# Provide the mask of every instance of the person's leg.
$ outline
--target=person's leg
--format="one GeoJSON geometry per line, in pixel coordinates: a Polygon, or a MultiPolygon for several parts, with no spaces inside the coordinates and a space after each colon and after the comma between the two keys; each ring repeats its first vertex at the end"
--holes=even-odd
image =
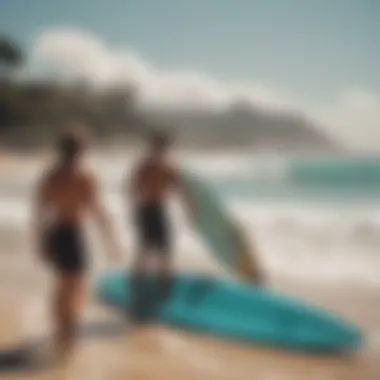
{"type": "Polygon", "coordinates": [[[140,287],[140,284],[146,272],[147,264],[147,256],[148,252],[146,249],[140,248],[139,248],[136,254],[136,256],[132,267],[131,278],[131,289],[134,295],[135,294],[137,293],[140,287]]]}
{"type": "Polygon", "coordinates": [[[158,275],[158,291],[161,298],[165,298],[169,296],[170,292],[173,275],[172,263],[170,251],[166,248],[161,248],[157,253],[158,265],[157,263],[158,275]]]}
{"type": "Polygon", "coordinates": [[[53,297],[53,303],[52,307],[54,330],[55,348],[60,359],[65,351],[65,333],[67,321],[67,309],[65,301],[66,297],[65,293],[66,289],[64,276],[59,276],[56,281],[53,297]]]}
{"type": "Polygon", "coordinates": [[[157,225],[155,242],[156,250],[157,265],[158,275],[158,287],[159,293],[161,297],[165,298],[169,295],[170,291],[173,271],[172,264],[171,239],[168,221],[163,211],[161,211],[160,219],[157,225]]]}
{"type": "Polygon", "coordinates": [[[149,250],[142,245],[140,245],[136,253],[136,256],[132,267],[130,283],[128,286],[130,285],[132,297],[131,307],[128,314],[134,322],[140,321],[142,317],[141,312],[141,307],[143,300],[143,285],[145,276],[147,272],[149,250]]]}
{"type": "Polygon", "coordinates": [[[57,227],[55,234],[53,235],[52,248],[55,268],[58,275],[57,282],[57,286],[54,303],[54,310],[56,326],[56,341],[58,353],[61,359],[65,360],[71,352],[73,347],[78,316],[83,303],[84,289],[84,275],[87,264],[86,261],[86,249],[81,232],[80,227],[75,225],[62,225],[57,227]]]}
{"type": "Polygon", "coordinates": [[[149,250],[146,248],[140,245],[136,251],[136,255],[134,261],[132,265],[132,270],[133,274],[138,275],[144,274],[146,272],[148,263],[148,258],[149,250]]]}
{"type": "Polygon", "coordinates": [[[137,248],[136,253],[132,267],[132,286],[144,273],[146,269],[148,253],[150,233],[149,227],[149,208],[145,205],[139,205],[136,210],[136,226],[137,248]]]}
{"type": "Polygon", "coordinates": [[[143,281],[146,274],[150,258],[152,230],[151,216],[152,212],[151,205],[148,203],[142,203],[137,205],[135,212],[137,247],[136,254],[132,266],[131,277],[130,279],[131,283],[126,285],[131,287],[132,298],[131,313],[132,320],[140,319],[140,310],[141,302],[143,302],[143,281]]]}
{"type": "Polygon", "coordinates": [[[157,204],[157,207],[155,211],[154,227],[154,232],[152,235],[152,241],[154,244],[157,263],[157,268],[158,290],[161,298],[166,298],[169,294],[172,276],[171,234],[170,233],[169,219],[166,213],[165,207],[161,204],[157,204]]]}
{"type": "Polygon", "coordinates": [[[61,274],[57,281],[57,285],[54,299],[53,310],[55,322],[55,328],[56,346],[59,357],[62,360],[66,360],[71,352],[73,348],[75,336],[75,332],[77,325],[79,313],[83,304],[84,286],[84,281],[81,276],[74,274],[61,274]]]}

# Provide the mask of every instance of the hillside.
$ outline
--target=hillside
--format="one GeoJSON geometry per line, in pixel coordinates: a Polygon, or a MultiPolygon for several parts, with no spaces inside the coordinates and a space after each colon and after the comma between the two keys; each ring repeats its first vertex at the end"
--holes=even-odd
{"type": "Polygon", "coordinates": [[[341,146],[331,138],[325,134],[310,120],[304,116],[295,114],[289,111],[271,110],[256,107],[251,104],[237,103],[223,111],[211,111],[207,110],[197,111],[182,111],[150,112],[147,117],[149,121],[169,125],[175,130],[183,145],[201,149],[206,148],[251,148],[257,150],[295,151],[338,152],[342,150],[341,146]]]}

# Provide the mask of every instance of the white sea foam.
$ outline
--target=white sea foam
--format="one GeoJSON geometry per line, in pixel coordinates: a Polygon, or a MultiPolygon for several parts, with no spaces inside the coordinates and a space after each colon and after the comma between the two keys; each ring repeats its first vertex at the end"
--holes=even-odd
{"type": "MultiPolygon", "coordinates": [[[[244,200],[231,197],[228,201],[228,206],[236,218],[240,221],[252,243],[257,245],[261,260],[269,275],[283,275],[308,280],[330,282],[358,282],[374,286],[380,286],[380,256],[378,250],[380,243],[380,206],[360,207],[333,207],[327,205],[292,202],[288,203],[258,202],[253,199],[244,200]]],[[[130,222],[124,218],[128,213],[128,205],[124,204],[118,189],[127,166],[125,158],[121,161],[110,160],[102,161],[100,169],[105,185],[113,182],[115,186],[106,187],[105,201],[110,207],[118,222],[119,233],[130,253],[133,246],[133,231],[130,222]]],[[[175,204],[173,208],[174,226],[176,233],[177,252],[185,258],[184,262],[194,262],[199,268],[213,260],[204,243],[193,232],[186,223],[184,216],[175,204]]],[[[24,229],[28,228],[30,186],[26,186],[14,196],[0,197],[0,223],[24,229]]],[[[187,157],[187,163],[207,171],[209,176],[231,174],[232,168],[240,162],[246,171],[252,159],[233,158],[206,160],[206,164],[198,157],[187,157]]],[[[23,180],[17,177],[18,183],[23,180]]]]}

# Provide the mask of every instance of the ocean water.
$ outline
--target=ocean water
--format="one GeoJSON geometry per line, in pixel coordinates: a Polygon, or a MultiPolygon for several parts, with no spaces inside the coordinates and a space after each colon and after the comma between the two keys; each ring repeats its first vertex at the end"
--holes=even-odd
{"type": "MultiPolygon", "coordinates": [[[[204,177],[223,199],[234,217],[238,219],[245,229],[246,235],[257,248],[262,266],[269,276],[282,276],[314,282],[352,283],[380,288],[380,162],[375,158],[339,158],[260,156],[236,154],[191,155],[187,154],[181,157],[183,164],[191,168],[204,177]]],[[[30,202],[34,182],[41,169],[41,163],[31,161],[24,166],[3,172],[0,179],[0,223],[21,230],[28,229],[30,202]]],[[[105,201],[116,219],[118,231],[128,252],[133,252],[133,233],[128,216],[128,205],[121,197],[122,180],[130,169],[131,158],[123,154],[92,156],[92,163],[99,171],[105,201]]],[[[177,203],[173,202],[173,227],[176,232],[177,255],[187,258],[186,262],[196,262],[199,267],[214,260],[212,256],[187,223],[177,203]]]]}

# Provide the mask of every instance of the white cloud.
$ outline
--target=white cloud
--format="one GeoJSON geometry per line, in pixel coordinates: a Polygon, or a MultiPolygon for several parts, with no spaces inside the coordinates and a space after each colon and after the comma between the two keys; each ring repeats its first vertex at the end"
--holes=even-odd
{"type": "Polygon", "coordinates": [[[48,30],[39,37],[33,50],[33,57],[35,62],[46,64],[61,74],[63,79],[67,79],[86,78],[90,80],[96,85],[104,85],[115,82],[120,83],[131,83],[136,80],[144,84],[148,82],[152,82],[156,76],[153,69],[136,54],[129,49],[121,50],[111,50],[101,41],[82,31],[62,30],[48,30]]]}
{"type": "Polygon", "coordinates": [[[380,95],[364,91],[347,90],[337,97],[336,102],[328,106],[308,105],[264,86],[230,84],[221,82],[191,70],[165,70],[154,67],[131,48],[112,48],[101,40],[81,30],[59,29],[48,29],[38,38],[33,49],[33,62],[56,73],[65,80],[71,80],[79,77],[88,79],[96,86],[132,84],[138,86],[140,106],[164,109],[172,108],[199,109],[223,109],[238,99],[250,104],[271,110],[282,109],[291,109],[298,110],[314,119],[331,134],[337,136],[356,148],[380,149],[380,95]]]}
{"type": "Polygon", "coordinates": [[[174,70],[170,71],[160,70],[152,66],[131,48],[111,48],[99,39],[81,30],[51,29],[41,34],[33,49],[33,59],[35,63],[51,67],[64,79],[86,78],[96,85],[101,86],[111,84],[133,84],[138,85],[141,91],[141,100],[145,105],[160,106],[169,106],[173,105],[186,107],[190,105],[197,107],[226,106],[237,98],[269,106],[290,106],[291,104],[288,99],[262,86],[229,85],[215,80],[208,76],[189,70],[174,70]]]}

